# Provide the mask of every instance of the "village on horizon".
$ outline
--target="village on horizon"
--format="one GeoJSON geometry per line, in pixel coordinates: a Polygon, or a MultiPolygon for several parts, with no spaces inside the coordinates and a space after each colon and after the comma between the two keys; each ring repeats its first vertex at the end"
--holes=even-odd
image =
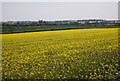
{"type": "Polygon", "coordinates": [[[0,24],[4,25],[2,26],[11,25],[27,25],[25,26],[30,25],[34,26],[45,25],[73,25],[71,24],[75,25],[76,23],[76,25],[81,24],[81,25],[88,24],[96,24],[109,25],[116,25],[120,24],[120,20],[111,20],[97,19],[83,19],[81,20],[64,20],[50,21],[41,20],[35,21],[11,21],[1,22],[0,24]]]}

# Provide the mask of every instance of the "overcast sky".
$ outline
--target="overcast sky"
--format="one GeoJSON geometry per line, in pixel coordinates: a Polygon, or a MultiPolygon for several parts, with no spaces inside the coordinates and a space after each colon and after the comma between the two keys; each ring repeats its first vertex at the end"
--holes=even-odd
{"type": "Polygon", "coordinates": [[[3,2],[116,2],[120,1],[120,0],[0,0],[3,2]]]}
{"type": "Polygon", "coordinates": [[[118,19],[118,3],[116,2],[3,2],[2,5],[2,19],[3,21],[18,20],[41,20],[39,19],[46,20],[59,20],[68,19],[66,20],[71,19],[87,19],[92,18],[109,19],[118,19]]]}

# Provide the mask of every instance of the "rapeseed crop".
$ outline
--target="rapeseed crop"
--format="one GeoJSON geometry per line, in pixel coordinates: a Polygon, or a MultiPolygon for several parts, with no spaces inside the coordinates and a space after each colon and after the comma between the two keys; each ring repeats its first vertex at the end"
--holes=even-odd
{"type": "Polygon", "coordinates": [[[3,76],[2,74],[3,79],[106,79],[119,79],[120,77],[120,71],[119,58],[120,56],[118,52],[118,28],[105,28],[101,29],[81,29],[73,30],[55,31],[35,32],[26,33],[10,34],[2,34],[2,68],[3,76]]]}

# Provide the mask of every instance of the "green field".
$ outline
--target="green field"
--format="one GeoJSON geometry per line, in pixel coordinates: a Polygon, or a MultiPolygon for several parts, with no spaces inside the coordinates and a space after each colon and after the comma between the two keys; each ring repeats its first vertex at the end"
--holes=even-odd
{"type": "Polygon", "coordinates": [[[18,33],[31,32],[47,31],[63,30],[77,29],[84,29],[97,28],[118,28],[118,26],[110,26],[96,25],[97,26],[89,25],[45,25],[41,26],[3,26],[2,29],[2,33],[5,34],[18,33]]]}
{"type": "Polygon", "coordinates": [[[3,79],[89,79],[102,79],[106,80],[107,79],[111,80],[116,79],[116,80],[120,79],[120,70],[119,59],[120,55],[118,52],[118,28],[100,28],[98,29],[77,29],[71,30],[53,31],[33,32],[26,33],[8,34],[2,34],[2,65],[3,79]]]}

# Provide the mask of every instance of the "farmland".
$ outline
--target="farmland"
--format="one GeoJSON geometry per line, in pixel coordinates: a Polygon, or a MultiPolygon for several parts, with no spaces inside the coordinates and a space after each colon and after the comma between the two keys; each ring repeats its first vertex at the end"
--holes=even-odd
{"type": "Polygon", "coordinates": [[[2,33],[5,34],[17,33],[32,32],[48,31],[63,30],[78,29],[84,29],[99,28],[118,28],[118,26],[110,26],[96,25],[95,26],[91,25],[44,25],[42,26],[2,26],[2,33]]]}
{"type": "Polygon", "coordinates": [[[2,68],[3,76],[2,74],[3,79],[120,79],[120,70],[119,59],[120,55],[118,52],[118,28],[100,28],[96,29],[75,29],[71,30],[53,31],[33,32],[26,33],[8,34],[2,34],[2,68]]]}

